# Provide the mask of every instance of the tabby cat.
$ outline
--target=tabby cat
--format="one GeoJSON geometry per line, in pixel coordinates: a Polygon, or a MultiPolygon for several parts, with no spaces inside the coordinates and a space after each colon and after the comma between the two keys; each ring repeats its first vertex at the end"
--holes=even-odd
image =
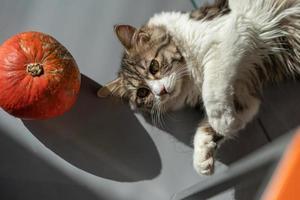
{"type": "Polygon", "coordinates": [[[151,113],[160,112],[164,113],[170,111],[179,109],[185,106],[195,106],[199,104],[205,108],[206,117],[198,126],[194,139],[194,147],[193,164],[196,171],[200,174],[212,174],[214,167],[214,157],[217,141],[220,137],[229,138],[234,134],[245,127],[247,123],[253,119],[259,108],[262,88],[267,82],[293,78],[300,74],[300,0],[217,0],[214,4],[204,6],[190,13],[174,12],[165,12],[154,15],[142,28],[136,28],[129,25],[115,25],[115,33],[125,49],[117,78],[103,87],[98,92],[98,96],[102,97],[113,95],[127,99],[133,108],[151,113]]]}

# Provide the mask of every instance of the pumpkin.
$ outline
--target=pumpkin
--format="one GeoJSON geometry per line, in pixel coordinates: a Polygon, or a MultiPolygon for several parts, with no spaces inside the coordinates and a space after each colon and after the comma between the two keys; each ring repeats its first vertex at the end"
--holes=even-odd
{"type": "Polygon", "coordinates": [[[80,89],[80,72],[74,59],[65,47],[52,37],[46,34],[38,32],[24,32],[13,36],[4,42],[0,47],[0,106],[6,111],[14,116],[25,119],[45,119],[61,115],[72,107],[76,100],[80,89]]]}

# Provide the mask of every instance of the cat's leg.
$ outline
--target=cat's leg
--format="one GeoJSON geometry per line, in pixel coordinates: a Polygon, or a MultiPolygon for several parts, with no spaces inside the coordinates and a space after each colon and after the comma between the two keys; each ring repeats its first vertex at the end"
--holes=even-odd
{"type": "MultiPolygon", "coordinates": [[[[209,175],[213,173],[214,169],[215,157],[215,153],[217,148],[225,139],[230,138],[237,129],[232,129],[224,134],[222,131],[221,134],[217,133],[211,125],[207,118],[199,124],[199,126],[194,137],[194,149],[193,162],[194,168],[197,172],[199,174],[209,175]]],[[[233,98],[233,109],[234,113],[231,117],[235,120],[239,120],[241,123],[238,128],[243,128],[255,115],[258,111],[260,103],[260,101],[258,97],[251,95],[254,93],[251,91],[241,83],[239,83],[235,90],[235,94],[233,98]]],[[[219,118],[215,119],[218,123],[219,118]]]]}
{"type": "MultiPolygon", "coordinates": [[[[229,137],[234,133],[244,128],[249,121],[255,116],[258,111],[260,103],[260,99],[255,95],[253,95],[253,91],[257,91],[256,87],[258,86],[246,84],[248,81],[242,81],[236,80],[232,81],[226,80],[226,73],[220,73],[219,76],[224,76],[224,79],[220,78],[212,84],[213,83],[208,83],[211,76],[204,81],[202,95],[205,108],[208,118],[208,120],[213,129],[219,134],[224,136],[229,137]]],[[[236,76],[240,76],[243,74],[237,74],[236,76]]]]}
{"type": "MultiPolygon", "coordinates": [[[[193,165],[198,174],[209,175],[213,173],[214,169],[215,157],[215,153],[218,146],[226,139],[230,138],[237,129],[234,129],[230,126],[231,130],[227,132],[221,132],[221,134],[217,133],[211,125],[207,118],[201,122],[195,134],[193,144],[194,144],[193,165]]],[[[240,124],[238,128],[244,127],[254,116],[257,112],[259,108],[260,102],[259,98],[253,95],[253,91],[249,91],[249,89],[242,83],[238,82],[238,85],[235,90],[235,94],[233,98],[233,108],[234,114],[232,114],[233,121],[238,119],[240,124]]],[[[215,120],[219,123],[220,118],[212,119],[215,120]]],[[[217,117],[225,117],[221,115],[217,117]]],[[[224,124],[224,121],[220,122],[224,124]]],[[[223,124],[220,126],[224,126],[223,124]]]]}
{"type": "MultiPolygon", "coordinates": [[[[261,102],[260,98],[261,94],[260,90],[260,86],[251,84],[250,77],[246,82],[243,80],[236,81],[234,87],[234,93],[233,102],[234,106],[235,118],[237,118],[241,121],[242,125],[238,128],[244,128],[247,123],[250,122],[257,113],[261,102]]],[[[240,129],[236,130],[237,131],[240,129]]]]}
{"type": "Polygon", "coordinates": [[[214,157],[215,151],[217,147],[217,142],[221,139],[210,125],[206,118],[200,124],[196,132],[193,143],[194,145],[193,164],[194,168],[198,174],[200,174],[209,175],[213,173],[214,169],[214,157]]]}
{"type": "Polygon", "coordinates": [[[256,41],[252,41],[255,35],[251,36],[251,32],[241,35],[240,30],[236,30],[237,27],[231,27],[226,31],[224,28],[224,39],[212,49],[212,56],[206,62],[204,66],[204,74],[202,88],[202,97],[204,105],[208,118],[210,124],[216,132],[222,135],[227,136],[245,127],[245,126],[257,111],[253,112],[259,104],[259,101],[252,101],[251,109],[243,109],[244,114],[239,114],[235,107],[234,97],[241,95],[236,92],[236,87],[238,79],[247,79],[250,77],[246,74],[252,70],[256,61],[259,62],[260,57],[257,53],[256,46],[254,45],[256,41]],[[245,115],[246,117],[241,117],[245,115]]]}
{"type": "MultiPolygon", "coordinates": [[[[234,106],[234,87],[233,81],[225,79],[227,78],[225,73],[218,72],[218,74],[213,74],[215,73],[207,69],[204,75],[204,80],[202,90],[202,96],[204,105],[208,119],[210,124],[216,132],[225,136],[240,129],[244,126],[241,120],[236,116],[236,112],[234,106]]],[[[208,69],[211,66],[207,66],[208,69]]]]}

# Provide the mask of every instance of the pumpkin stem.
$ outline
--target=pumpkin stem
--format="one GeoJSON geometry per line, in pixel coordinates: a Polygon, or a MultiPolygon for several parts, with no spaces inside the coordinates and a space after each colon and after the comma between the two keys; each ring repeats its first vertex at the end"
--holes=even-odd
{"type": "Polygon", "coordinates": [[[33,77],[42,75],[44,71],[43,69],[43,65],[38,63],[29,63],[31,64],[27,64],[26,67],[27,67],[26,72],[30,74],[32,77],[33,75],[33,77]]]}

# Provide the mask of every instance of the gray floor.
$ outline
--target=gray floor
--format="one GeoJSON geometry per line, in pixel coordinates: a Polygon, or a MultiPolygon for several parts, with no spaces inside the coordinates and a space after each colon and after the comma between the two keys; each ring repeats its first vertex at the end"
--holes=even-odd
{"type": "MultiPolygon", "coordinates": [[[[121,1],[73,0],[26,0],[0,0],[0,43],[17,32],[35,30],[51,34],[67,47],[75,58],[83,75],[81,92],[78,101],[72,110],[61,117],[45,121],[23,121],[15,118],[0,110],[0,199],[77,199],[140,200],[168,200],[176,193],[194,184],[210,178],[197,175],[192,168],[192,157],[191,138],[201,115],[198,111],[188,109],[174,114],[168,118],[164,128],[156,128],[141,116],[131,112],[127,106],[114,99],[99,99],[94,95],[99,86],[114,78],[120,62],[121,47],[114,36],[112,26],[118,23],[143,24],[153,13],[165,10],[191,10],[192,6],[189,0],[125,0],[121,1]]],[[[299,83],[287,83],[277,87],[271,87],[267,89],[260,115],[235,139],[225,143],[218,153],[217,173],[223,173],[230,164],[298,125],[300,120],[300,109],[299,83]]],[[[244,180],[237,186],[213,198],[214,199],[252,199],[261,182],[261,178],[257,177],[252,180],[244,180]]]]}

